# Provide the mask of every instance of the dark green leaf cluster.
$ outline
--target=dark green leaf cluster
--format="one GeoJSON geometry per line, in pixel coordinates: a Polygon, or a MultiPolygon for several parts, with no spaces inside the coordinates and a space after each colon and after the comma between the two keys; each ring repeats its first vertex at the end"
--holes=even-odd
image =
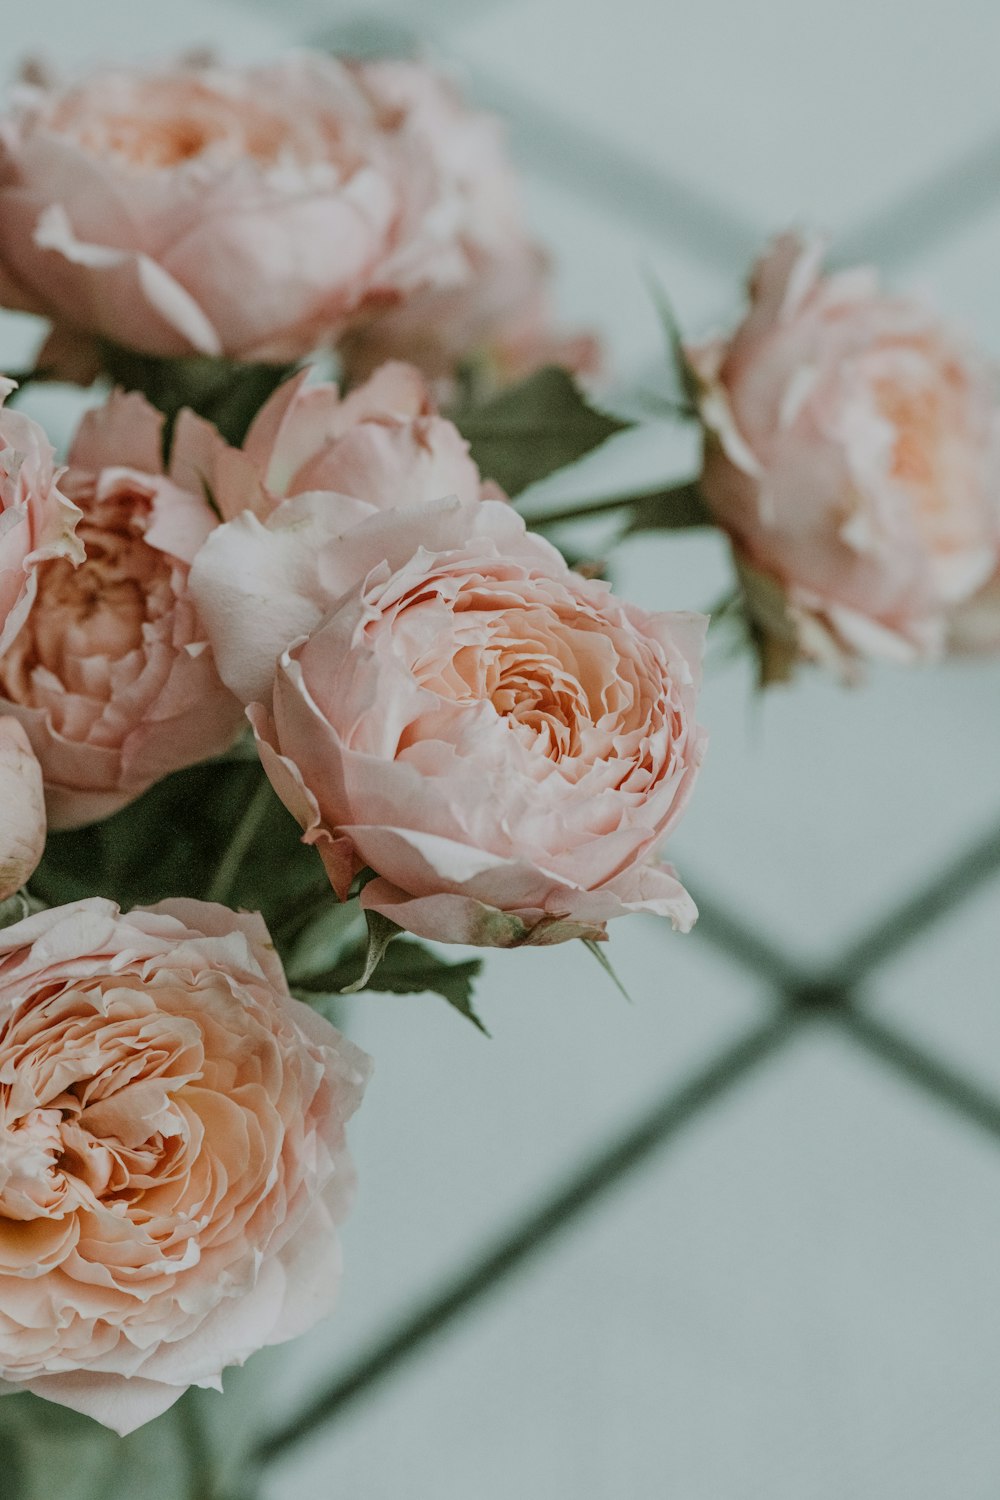
{"type": "Polygon", "coordinates": [[[513,498],[527,487],[576,461],[631,424],[593,408],[568,372],[552,365],[481,403],[460,406],[448,413],[470,445],[471,454],[483,475],[495,481],[513,498]]]}
{"type": "Polygon", "coordinates": [[[379,948],[379,938],[373,942],[361,941],[349,950],[333,968],[296,984],[296,991],[306,999],[328,999],[363,988],[385,993],[408,995],[431,992],[440,995],[481,1030],[486,1029],[472,1007],[473,983],[483,966],[478,958],[451,963],[441,958],[427,945],[410,938],[396,936],[400,929],[396,928],[379,948]],[[372,949],[379,951],[372,963],[372,949]]]}

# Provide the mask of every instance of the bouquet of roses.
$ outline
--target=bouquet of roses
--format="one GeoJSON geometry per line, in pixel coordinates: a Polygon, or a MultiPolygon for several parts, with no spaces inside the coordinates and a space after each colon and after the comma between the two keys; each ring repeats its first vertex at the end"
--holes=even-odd
{"type": "Polygon", "coordinates": [[[731,337],[687,345],[664,312],[678,390],[659,419],[701,423],[705,458],[698,476],[525,519],[519,493],[613,437],[629,423],[591,405],[573,376],[597,370],[594,341],[552,330],[546,259],[527,233],[501,130],[421,63],[301,57],[242,71],[204,62],[21,84],[0,124],[0,297],[52,325],[34,368],[3,382],[0,458],[0,1373],[7,1392],[30,1392],[128,1433],[265,1345],[295,1337],[330,1308],[339,1276],[336,1231],[353,1191],[343,1128],[361,1099],[370,1061],[329,1022],[346,990],[436,991],[474,1022],[475,958],[447,958],[440,944],[500,948],[584,941],[601,957],[612,918],[648,912],[687,932],[697,910],[661,851],[691,794],[707,741],[695,714],[707,617],[642,611],[616,595],[595,563],[553,545],[580,516],[615,516],[617,533],[716,525],[732,538],[735,588],[720,613],[741,625],[766,683],[813,659],[853,678],[868,657],[904,660],[1000,644],[1000,431],[995,370],[919,304],[882,294],[868,271],[821,273],[819,242],[783,236],[753,271],[750,312],[731,337]],[[46,434],[16,403],[34,380],[98,382],[61,465],[46,434]]]}

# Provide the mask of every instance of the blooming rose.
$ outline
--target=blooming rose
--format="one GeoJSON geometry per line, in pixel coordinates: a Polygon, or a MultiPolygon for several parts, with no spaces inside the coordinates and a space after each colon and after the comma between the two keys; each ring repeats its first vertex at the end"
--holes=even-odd
{"type": "Polygon", "coordinates": [[[94,73],[75,86],[23,84],[0,132],[0,258],[10,283],[8,297],[73,329],[154,355],[204,354],[273,361],[294,360],[340,329],[366,296],[400,293],[415,278],[458,275],[459,257],[435,176],[410,143],[388,128],[358,73],[328,56],[302,54],[265,67],[235,68],[188,64],[162,70],[122,69],[94,73]]]}
{"type": "Polygon", "coordinates": [[[369,1060],[309,1008],[292,999],[262,919],[203,903],[176,901],[126,915],[97,898],[42,912],[0,932],[0,1378],[128,1432],[168,1408],[190,1384],[218,1387],[222,1369],[307,1329],[332,1306],[341,1267],[335,1226],[347,1207],[353,1175],[344,1148],[344,1124],[360,1100],[369,1060]]]}
{"type": "Polygon", "coordinates": [[[635,910],[656,911],[686,930],[697,915],[689,896],[655,855],[688,799],[705,744],[694,717],[704,623],[701,616],[643,613],[568,569],[561,557],[502,502],[451,499],[379,512],[322,494],[287,501],[263,524],[249,511],[214,534],[198,558],[192,579],[225,681],[247,702],[264,767],[279,794],[315,845],[342,900],[362,866],[378,874],[362,889],[362,905],[427,938],[501,946],[603,936],[608,919],[635,910]]]}
{"type": "Polygon", "coordinates": [[[31,876],[43,853],[47,833],[41,769],[20,724],[10,717],[0,717],[0,903],[14,894],[31,876]]]}
{"type": "Polygon", "coordinates": [[[542,273],[539,253],[526,238],[510,165],[493,118],[468,111],[451,89],[421,64],[344,63],[325,55],[296,54],[269,66],[234,68],[190,63],[162,69],[125,68],[96,72],[74,85],[25,83],[0,127],[0,295],[10,304],[50,316],[57,329],[41,359],[80,379],[93,368],[83,352],[97,337],[156,357],[201,354],[255,361],[289,362],[416,297],[415,327],[405,316],[398,337],[432,353],[440,342],[452,361],[515,313],[542,273]]]}
{"type": "Polygon", "coordinates": [[[905,660],[939,651],[944,643],[948,612],[990,578],[1000,558],[1000,428],[995,370],[918,303],[879,293],[873,272],[862,269],[821,276],[821,246],[786,234],[761,259],[752,276],[750,312],[731,337],[687,351],[701,388],[701,412],[707,435],[702,491],[716,518],[730,533],[747,582],[747,601],[765,629],[786,637],[793,651],[849,664],[852,657],[881,656],[905,660]]]}
{"type": "Polygon", "coordinates": [[[499,495],[495,486],[483,486],[465,440],[451,422],[437,415],[425,380],[413,366],[389,362],[343,400],[332,383],[309,384],[306,370],[282,384],[257,415],[240,450],[230,447],[211,424],[187,410],[180,416],[173,465],[174,477],[194,491],[207,487],[221,515],[230,520],[247,508],[265,519],[282,500],[311,492],[330,491],[381,509],[418,503],[448,494],[473,499],[484,493],[499,495]]]}
{"type": "Polygon", "coordinates": [[[65,558],[75,562],[83,557],[82,545],[74,534],[80,513],[62,491],[53,461],[53,449],[39,425],[19,411],[3,408],[4,399],[16,388],[13,381],[0,377],[0,652],[5,651],[21,627],[36,595],[39,568],[50,559],[65,558]]]}
{"type": "MultiPolygon", "coordinates": [[[[162,471],[162,417],[140,395],[115,393],[103,408],[85,415],[71,448],[69,467],[61,483],[82,514],[77,533],[85,556],[78,566],[69,556],[55,556],[34,565],[35,598],[18,634],[0,658],[0,712],[13,714],[25,728],[44,770],[50,826],[73,827],[111,814],[169,772],[226,749],[238,729],[241,708],[221,683],[187,584],[189,567],[199,545],[218,523],[202,491],[187,491],[162,471]]],[[[186,460],[182,443],[174,444],[179,465],[186,460]]]]}

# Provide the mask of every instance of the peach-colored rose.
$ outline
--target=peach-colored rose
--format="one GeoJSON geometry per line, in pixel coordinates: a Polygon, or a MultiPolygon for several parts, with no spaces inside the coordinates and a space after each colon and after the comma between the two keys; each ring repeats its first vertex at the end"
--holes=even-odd
{"type": "Polygon", "coordinates": [[[687,930],[696,915],[690,896],[655,856],[690,794],[705,742],[694,716],[704,624],[703,616],[646,614],[613,597],[604,584],[584,581],[503,502],[453,499],[366,515],[352,527],[333,521],[324,496],[288,501],[263,525],[248,512],[213,535],[197,561],[191,584],[204,612],[224,680],[247,702],[266,773],[319,852],[341,898],[364,865],[378,873],[362,890],[362,905],[427,938],[501,946],[603,936],[608,919],[638,909],[657,912],[687,930]]]}
{"type": "Polygon", "coordinates": [[[869,269],[820,275],[822,245],[785,234],[765,255],[752,273],[750,312],[731,337],[687,351],[702,386],[700,407],[707,434],[702,491],[717,520],[729,531],[749,585],[746,598],[766,630],[786,635],[793,652],[830,660],[847,670],[855,657],[882,656],[903,661],[941,651],[950,608],[970,597],[995,571],[1000,553],[1000,427],[996,370],[917,302],[883,294],[869,269]]]}
{"type": "Polygon", "coordinates": [[[325,55],[297,54],[269,66],[234,68],[192,63],[156,70],[140,68],[98,71],[75,85],[24,84],[0,127],[0,258],[8,301],[51,317],[61,329],[57,345],[64,355],[72,343],[66,334],[93,335],[154,356],[202,354],[266,361],[294,360],[340,332],[366,299],[402,296],[408,288],[466,275],[438,172],[367,93],[361,73],[325,55]]]}
{"type": "MultiPolygon", "coordinates": [[[[0,658],[0,711],[14,715],[25,728],[44,770],[50,826],[69,828],[109,815],[168,773],[226,749],[239,729],[239,706],[221,683],[187,584],[189,568],[201,542],[218,523],[202,491],[188,491],[162,471],[162,417],[140,395],[114,393],[104,407],[85,416],[72,445],[62,486],[83,513],[77,532],[86,556],[79,564],[63,556],[35,565],[35,598],[17,636],[0,658]]],[[[185,455],[180,443],[174,445],[179,464],[185,455]]]]}
{"type": "Polygon", "coordinates": [[[37,588],[39,567],[50,559],[64,558],[77,563],[82,557],[82,545],[74,534],[80,513],[60,488],[52,447],[39,425],[19,411],[3,407],[3,403],[16,384],[0,376],[0,653],[9,646],[31,608],[37,588]]]}
{"type": "Polygon", "coordinates": [[[190,1384],[219,1387],[221,1370],[309,1328],[333,1304],[341,1267],[335,1226],[347,1208],[353,1177],[344,1149],[344,1124],[360,1100],[369,1060],[316,1014],[292,998],[262,919],[209,904],[178,900],[126,915],[97,898],[42,912],[0,932],[0,1379],[90,1415],[124,1434],[168,1408],[190,1384]]]}
{"type": "Polygon", "coordinates": [[[0,902],[4,901],[27,882],[42,856],[46,835],[46,820],[41,769],[23,729],[17,721],[9,717],[0,717],[0,902]]]}
{"type": "Polygon", "coordinates": [[[425,379],[414,367],[394,362],[384,365],[366,382],[341,399],[337,387],[327,383],[309,384],[306,370],[282,384],[256,416],[239,451],[229,446],[212,425],[187,410],[178,420],[174,477],[193,491],[207,487],[221,515],[228,520],[249,509],[264,520],[285,499],[323,490],[379,509],[419,503],[450,494],[473,499],[483,492],[499,496],[496,486],[483,486],[465,440],[451,422],[437,415],[425,379]]]}

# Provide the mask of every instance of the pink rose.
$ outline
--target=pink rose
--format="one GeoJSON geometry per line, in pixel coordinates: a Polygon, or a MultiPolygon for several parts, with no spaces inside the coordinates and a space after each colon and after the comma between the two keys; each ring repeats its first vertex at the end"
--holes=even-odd
{"type": "Polygon", "coordinates": [[[46,315],[56,327],[40,360],[71,378],[88,378],[99,357],[94,337],[155,356],[207,355],[268,362],[292,361],[353,332],[349,355],[358,377],[394,353],[412,354],[435,374],[444,373],[537,305],[545,261],[526,233],[515,177],[497,120],[467,108],[451,85],[419,63],[343,63],[323,54],[302,53],[269,66],[240,68],[188,63],[168,69],[105,69],[73,85],[25,83],[0,127],[0,296],[8,304],[46,315]]]}
{"type": "Polygon", "coordinates": [[[950,610],[973,594],[995,571],[1000,557],[1000,433],[996,370],[920,304],[880,293],[873,272],[863,269],[820,275],[821,246],[786,234],[761,259],[752,276],[750,312],[731,337],[687,351],[702,388],[700,405],[707,436],[702,491],[718,522],[729,531],[748,582],[748,602],[766,630],[785,636],[792,651],[848,666],[854,657],[879,656],[907,660],[941,651],[950,610]]]}
{"type": "Polygon", "coordinates": [[[647,615],[577,574],[504,503],[458,499],[334,519],[325,496],[288,501],[263,525],[249,512],[215,533],[198,558],[192,581],[226,682],[247,702],[265,770],[317,849],[342,900],[358,870],[369,865],[378,875],[363,888],[361,904],[430,939],[501,946],[603,936],[608,919],[634,910],[656,911],[686,930],[697,915],[689,895],[656,856],[691,792],[706,739],[694,720],[705,619],[689,615],[647,615]]]}
{"type": "Polygon", "coordinates": [[[27,882],[42,856],[46,835],[46,822],[41,769],[20,724],[10,717],[0,717],[0,902],[5,901],[27,882]]]}
{"type": "Polygon", "coordinates": [[[22,85],[0,130],[0,258],[9,302],[48,316],[63,327],[51,353],[67,358],[75,335],[93,335],[154,356],[205,354],[260,361],[294,361],[341,331],[366,299],[402,296],[408,287],[466,274],[437,174],[416,143],[402,137],[365,89],[362,75],[328,56],[299,54],[269,66],[241,68],[187,64],[160,70],[120,68],[91,74],[77,85],[22,85]]]}
{"type": "MultiPolygon", "coordinates": [[[[202,491],[187,491],[162,471],[162,417],[140,395],[115,393],[103,408],[85,415],[70,450],[70,464],[61,484],[83,514],[76,533],[86,555],[79,565],[61,555],[35,565],[35,598],[17,636],[0,657],[0,712],[13,714],[25,728],[44,770],[50,826],[70,828],[111,814],[168,773],[226,749],[237,732],[241,710],[219,679],[188,585],[188,570],[201,542],[218,523],[202,491]]],[[[180,441],[174,446],[178,464],[186,457],[180,441]]]]}
{"type": "Polygon", "coordinates": [[[332,1306],[341,1270],[336,1228],[348,1205],[353,1176],[344,1149],[344,1125],[361,1098],[369,1060],[315,1013],[291,998],[263,921],[214,905],[180,900],[122,916],[113,904],[96,898],[42,912],[0,932],[0,1379],[94,1417],[123,1435],[167,1409],[190,1384],[219,1388],[222,1369],[310,1327],[332,1306]]]}
{"type": "Polygon", "coordinates": [[[3,408],[2,403],[15,387],[15,383],[0,376],[0,653],[7,649],[26,617],[37,592],[39,568],[51,559],[64,558],[76,563],[83,557],[82,543],[73,535],[81,514],[60,488],[53,461],[53,450],[40,426],[19,411],[3,408]]]}
{"type": "MultiPolygon", "coordinates": [[[[207,487],[222,517],[231,519],[248,509],[264,520],[285,499],[323,490],[379,509],[423,502],[449,494],[474,499],[485,489],[464,440],[453,423],[437,415],[425,379],[413,366],[389,362],[343,399],[334,384],[309,384],[306,370],[282,384],[255,417],[240,451],[229,446],[212,425],[187,410],[178,420],[174,476],[194,491],[207,487]]],[[[491,495],[500,494],[494,485],[487,487],[491,495]]]]}

